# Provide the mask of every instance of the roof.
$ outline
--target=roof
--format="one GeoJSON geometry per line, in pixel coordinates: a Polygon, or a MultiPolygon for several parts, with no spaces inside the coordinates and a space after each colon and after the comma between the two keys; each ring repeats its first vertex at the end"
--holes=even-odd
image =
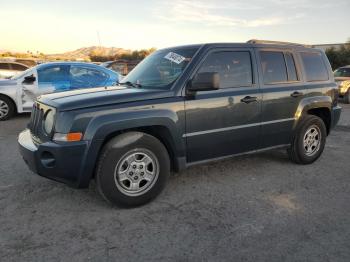
{"type": "Polygon", "coordinates": [[[21,65],[25,67],[29,68],[29,66],[18,62],[12,61],[8,61],[4,60],[6,61],[0,61],[0,63],[12,64],[16,64],[21,65]]]}
{"type": "Polygon", "coordinates": [[[39,65],[38,66],[38,67],[50,65],[82,65],[87,66],[85,65],[90,66],[99,66],[92,63],[82,62],[73,62],[69,61],[65,62],[59,61],[61,62],[46,62],[39,65]]]}
{"type": "Polygon", "coordinates": [[[266,40],[258,40],[254,39],[248,41],[244,43],[234,43],[224,42],[196,44],[190,45],[176,46],[160,49],[161,50],[173,49],[180,48],[191,48],[212,47],[233,47],[237,48],[244,47],[253,47],[251,48],[258,47],[282,48],[297,49],[317,49],[309,45],[287,42],[274,41],[266,40]]]}
{"type": "Polygon", "coordinates": [[[37,69],[41,69],[40,68],[52,65],[69,65],[86,66],[94,68],[98,68],[100,70],[107,72],[109,72],[109,74],[118,75],[120,74],[107,68],[103,67],[102,66],[91,63],[83,62],[45,62],[47,63],[43,63],[36,66],[37,69]]]}

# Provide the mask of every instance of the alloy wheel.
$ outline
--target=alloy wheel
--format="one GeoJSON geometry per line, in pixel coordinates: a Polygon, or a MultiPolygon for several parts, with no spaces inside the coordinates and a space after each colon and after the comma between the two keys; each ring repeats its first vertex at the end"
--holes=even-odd
{"type": "Polygon", "coordinates": [[[307,130],[304,136],[303,142],[303,146],[305,151],[305,154],[308,156],[312,156],[317,153],[320,148],[321,142],[321,132],[318,126],[314,125],[311,125],[307,130]]]}
{"type": "Polygon", "coordinates": [[[127,153],[121,158],[116,166],[115,171],[115,181],[116,185],[121,192],[129,196],[136,196],[141,195],[145,193],[152,188],[152,187],[157,180],[159,173],[159,164],[157,159],[154,154],[150,151],[146,149],[135,149],[127,153]]]}

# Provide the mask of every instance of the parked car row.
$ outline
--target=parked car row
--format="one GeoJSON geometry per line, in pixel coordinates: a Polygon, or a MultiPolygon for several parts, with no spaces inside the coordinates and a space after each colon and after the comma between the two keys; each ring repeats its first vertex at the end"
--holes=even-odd
{"type": "Polygon", "coordinates": [[[38,65],[27,70],[8,79],[0,80],[0,120],[8,120],[15,113],[31,112],[33,103],[39,95],[78,89],[116,85],[120,81],[121,75],[108,69],[94,64],[73,62],[55,62],[53,63],[47,63],[38,65]]]}
{"type": "Polygon", "coordinates": [[[113,61],[109,61],[99,64],[102,66],[112,70],[124,76],[128,74],[132,69],[136,67],[136,65],[141,61],[139,60],[134,60],[130,61],[128,60],[121,59],[113,61]]]}

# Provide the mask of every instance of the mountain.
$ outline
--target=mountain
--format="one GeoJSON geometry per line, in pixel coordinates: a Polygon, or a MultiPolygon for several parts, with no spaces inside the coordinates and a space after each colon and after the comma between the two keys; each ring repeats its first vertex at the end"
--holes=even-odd
{"type": "Polygon", "coordinates": [[[66,59],[71,60],[84,59],[82,60],[88,59],[91,54],[98,56],[111,56],[123,54],[128,54],[132,52],[132,50],[125,49],[121,48],[111,47],[106,47],[93,46],[89,47],[86,47],[80,48],[76,50],[67,52],[60,54],[51,54],[47,56],[52,57],[57,57],[66,59]]]}

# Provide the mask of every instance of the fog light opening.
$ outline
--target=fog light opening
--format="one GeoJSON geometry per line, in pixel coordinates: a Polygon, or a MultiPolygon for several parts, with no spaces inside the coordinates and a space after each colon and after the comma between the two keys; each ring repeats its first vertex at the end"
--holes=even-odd
{"type": "Polygon", "coordinates": [[[47,151],[43,151],[45,152],[42,152],[41,157],[41,162],[43,166],[49,168],[53,168],[55,166],[56,162],[55,158],[53,154],[47,151]]]}

